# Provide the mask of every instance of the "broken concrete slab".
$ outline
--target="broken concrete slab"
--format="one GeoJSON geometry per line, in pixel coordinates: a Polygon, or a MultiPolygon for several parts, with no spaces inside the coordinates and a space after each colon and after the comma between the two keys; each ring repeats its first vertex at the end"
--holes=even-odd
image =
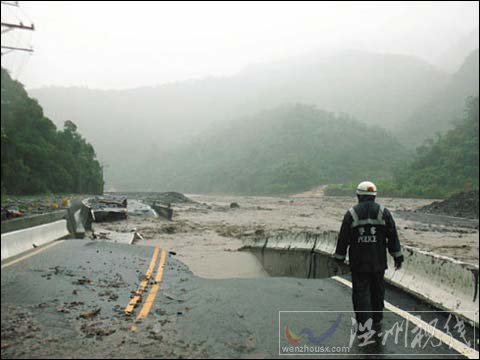
{"type": "Polygon", "coordinates": [[[102,197],[87,198],[83,202],[92,212],[93,221],[98,222],[106,222],[124,220],[128,218],[127,201],[117,201],[114,199],[106,199],[102,197]]]}
{"type": "Polygon", "coordinates": [[[139,200],[129,200],[127,209],[128,211],[129,216],[136,216],[156,218],[158,215],[157,213],[152,207],[145,203],[139,200]]]}
{"type": "Polygon", "coordinates": [[[162,206],[157,204],[153,204],[152,207],[160,217],[164,218],[171,221],[173,217],[173,209],[172,209],[168,206],[162,206]]]}

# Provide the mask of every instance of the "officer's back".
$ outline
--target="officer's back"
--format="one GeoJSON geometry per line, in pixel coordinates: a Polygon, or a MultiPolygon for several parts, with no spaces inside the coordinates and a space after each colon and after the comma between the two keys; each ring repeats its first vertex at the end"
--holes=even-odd
{"type": "Polygon", "coordinates": [[[365,196],[360,202],[348,211],[347,227],[349,227],[350,235],[349,257],[351,267],[357,271],[366,272],[381,271],[386,269],[386,258],[387,238],[386,223],[384,219],[385,215],[385,211],[384,207],[376,203],[374,197],[365,196]]]}
{"type": "Polygon", "coordinates": [[[375,202],[377,191],[376,186],[370,182],[363,182],[358,185],[356,193],[358,198],[358,203],[347,211],[343,220],[336,248],[335,257],[337,261],[342,262],[346,259],[347,248],[352,276],[352,301],[360,331],[369,323],[377,329],[381,326],[383,315],[385,286],[384,285],[384,274],[387,267],[387,249],[394,258],[396,268],[400,268],[403,261],[400,244],[394,220],[390,212],[381,205],[375,202]]]}

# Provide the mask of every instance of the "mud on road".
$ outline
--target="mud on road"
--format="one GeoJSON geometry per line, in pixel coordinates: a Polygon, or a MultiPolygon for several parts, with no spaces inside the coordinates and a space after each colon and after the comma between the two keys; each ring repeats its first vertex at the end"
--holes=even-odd
{"type": "MultiPolygon", "coordinates": [[[[245,240],[281,231],[311,231],[338,230],[345,211],[355,202],[355,198],[325,197],[321,194],[301,194],[289,197],[189,196],[194,202],[173,203],[174,221],[131,215],[128,220],[101,224],[107,230],[121,232],[139,232],[142,236],[136,246],[116,244],[108,240],[71,240],[2,272],[2,357],[16,358],[29,357],[165,357],[276,357],[278,353],[278,312],[287,309],[329,308],[351,311],[350,290],[329,279],[270,278],[253,254],[239,251],[245,240]],[[152,252],[152,245],[171,251],[160,291],[148,318],[137,324],[138,332],[131,332],[132,319],[125,316],[123,310],[140,282],[152,252]]],[[[378,199],[394,212],[402,242],[411,245],[478,264],[478,226],[466,226],[462,219],[446,223],[440,218],[428,216],[416,217],[414,211],[430,201],[405,199],[378,199]]],[[[338,331],[339,339],[349,338],[348,320],[338,331]]],[[[386,315],[389,326],[399,321],[398,315],[386,315]]],[[[336,320],[329,318],[320,323],[328,324],[336,320]]],[[[416,308],[419,304],[415,303],[404,308],[416,308]]],[[[390,353],[397,352],[398,348],[389,348],[390,353]]],[[[156,196],[149,194],[146,203],[156,196]]],[[[398,295],[389,300],[398,300],[398,295]]]]}
{"type": "MultiPolygon", "coordinates": [[[[296,329],[307,326],[321,333],[337,324],[327,343],[348,348],[348,352],[366,359],[370,353],[401,354],[407,353],[409,357],[423,351],[432,359],[444,354],[460,358],[460,354],[444,345],[424,348],[405,346],[392,338],[381,347],[376,340],[374,346],[363,347],[357,342],[351,342],[352,338],[350,289],[331,279],[264,278],[248,279],[206,279],[196,276],[173,255],[168,256],[161,285],[148,316],[139,320],[136,316],[147,305],[146,301],[142,302],[131,316],[123,311],[141,280],[154,250],[149,246],[135,246],[85,240],[66,240],[23,262],[14,264],[2,270],[1,352],[2,358],[280,358],[280,341],[288,345],[286,336],[279,334],[285,327],[280,325],[280,312],[287,310],[331,309],[343,313],[342,317],[330,312],[319,314],[315,317],[289,316],[284,323],[296,329]]],[[[404,320],[395,313],[385,312],[385,327],[393,329],[404,320]]]]}

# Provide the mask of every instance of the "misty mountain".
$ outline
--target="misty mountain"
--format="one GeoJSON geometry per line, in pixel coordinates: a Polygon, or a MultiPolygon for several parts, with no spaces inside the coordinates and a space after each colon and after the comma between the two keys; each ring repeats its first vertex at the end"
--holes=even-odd
{"type": "Polygon", "coordinates": [[[418,145],[427,138],[431,138],[437,133],[443,133],[452,128],[455,121],[461,119],[464,111],[466,99],[471,96],[478,96],[479,92],[479,50],[477,49],[467,57],[462,65],[457,72],[453,75],[445,88],[433,95],[429,101],[417,109],[399,132],[399,137],[405,144],[418,145]]]}
{"type": "Polygon", "coordinates": [[[410,56],[379,54],[354,51],[348,51],[333,55],[301,58],[270,64],[251,66],[232,77],[195,80],[158,86],[116,91],[105,91],[82,88],[66,88],[52,87],[30,91],[43,105],[46,113],[59,124],[71,119],[95,146],[101,159],[106,162],[105,176],[113,184],[127,175],[138,160],[156,153],[162,153],[186,142],[225,121],[252,114],[287,103],[307,103],[332,112],[350,114],[361,121],[390,129],[396,128],[399,122],[410,117],[418,106],[425,103],[431,95],[444,87],[448,80],[448,75],[419,59],[410,56]]]}
{"type": "Polygon", "coordinates": [[[466,57],[475,50],[479,48],[479,29],[478,27],[465,36],[460,38],[439,57],[435,62],[440,68],[453,73],[457,71],[461,66],[465,60],[466,57]]]}
{"type": "MultiPolygon", "coordinates": [[[[297,104],[282,107],[224,123],[208,136],[199,138],[182,149],[163,156],[147,159],[143,165],[143,186],[150,190],[171,190],[206,193],[272,194],[302,191],[321,184],[352,181],[361,178],[374,178],[391,176],[391,168],[406,157],[406,151],[396,140],[385,131],[377,127],[368,126],[346,115],[339,115],[319,110],[312,106],[297,104]]],[[[129,188],[138,188],[138,183],[124,184],[129,188]]]]}

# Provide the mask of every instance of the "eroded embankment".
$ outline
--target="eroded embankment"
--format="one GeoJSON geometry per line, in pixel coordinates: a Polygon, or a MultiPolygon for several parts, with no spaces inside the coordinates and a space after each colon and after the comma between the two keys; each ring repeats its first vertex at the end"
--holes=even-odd
{"type": "MultiPolygon", "coordinates": [[[[386,272],[386,280],[393,285],[402,289],[441,309],[451,311],[473,321],[478,325],[479,301],[479,291],[478,266],[461,262],[450,258],[418,250],[405,245],[403,249],[405,260],[401,270],[394,270],[393,261],[389,256],[389,268],[386,272]]],[[[306,232],[293,233],[285,232],[265,237],[258,237],[249,241],[243,249],[253,252],[258,258],[268,273],[273,276],[289,276],[307,278],[317,278],[328,277],[348,272],[347,266],[340,268],[334,263],[332,256],[335,250],[338,233],[332,231],[318,233],[306,232]]]]}

